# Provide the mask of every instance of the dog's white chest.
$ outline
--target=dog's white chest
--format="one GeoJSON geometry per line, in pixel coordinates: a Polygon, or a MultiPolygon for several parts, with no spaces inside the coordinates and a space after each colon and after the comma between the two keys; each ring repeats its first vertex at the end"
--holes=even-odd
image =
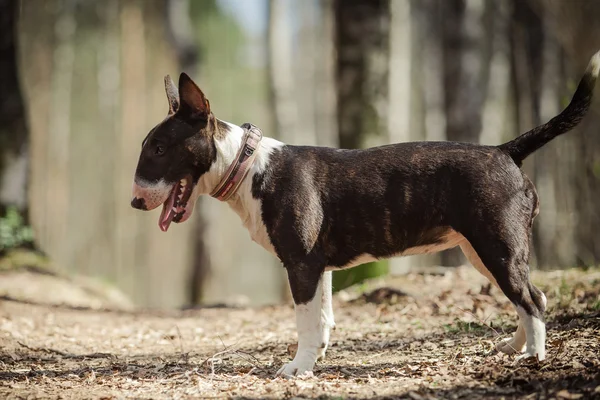
{"type": "MultiPolygon", "coordinates": [[[[252,198],[250,194],[248,192],[241,194],[244,198],[243,205],[241,199],[229,202],[230,207],[236,212],[241,219],[244,227],[248,230],[251,239],[276,257],[277,255],[269,237],[266,227],[261,216],[261,204],[260,200],[252,198]]],[[[248,188],[242,187],[241,191],[248,188]]],[[[243,185],[247,185],[245,181],[243,185]]]]}
{"type": "Polygon", "coordinates": [[[248,231],[252,240],[264,248],[272,254],[276,256],[277,255],[268,235],[266,228],[264,224],[260,218],[256,221],[251,222],[253,223],[243,225],[248,229],[248,231]]]}

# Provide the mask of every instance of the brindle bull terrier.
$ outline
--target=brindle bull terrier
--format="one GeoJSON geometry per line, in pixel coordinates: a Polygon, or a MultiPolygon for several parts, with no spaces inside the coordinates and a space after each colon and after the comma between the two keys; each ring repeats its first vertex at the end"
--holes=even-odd
{"type": "Polygon", "coordinates": [[[278,371],[276,375],[295,376],[312,370],[317,360],[325,355],[334,321],[331,300],[331,271],[352,267],[365,262],[396,256],[436,252],[459,246],[473,266],[503,292],[514,305],[519,317],[518,327],[513,337],[497,344],[496,349],[507,354],[519,354],[519,358],[545,358],[545,295],[530,282],[528,265],[533,221],[539,211],[538,196],[533,184],[520,168],[525,158],[559,135],[569,131],[580,122],[590,105],[593,89],[600,70],[600,51],[593,56],[570,103],[565,110],[548,122],[504,144],[493,146],[451,142],[416,142],[393,144],[361,150],[353,150],[308,146],[294,146],[263,136],[259,129],[249,124],[240,127],[215,118],[205,95],[185,72],[180,75],[178,89],[168,75],[165,80],[169,109],[167,117],[149,132],[143,142],[133,188],[132,207],[149,211],[163,205],[159,221],[160,229],[166,232],[172,222],[180,223],[189,219],[199,195],[209,194],[227,203],[240,217],[252,239],[278,258],[286,269],[295,305],[298,336],[298,350],[293,360],[278,371]]]}

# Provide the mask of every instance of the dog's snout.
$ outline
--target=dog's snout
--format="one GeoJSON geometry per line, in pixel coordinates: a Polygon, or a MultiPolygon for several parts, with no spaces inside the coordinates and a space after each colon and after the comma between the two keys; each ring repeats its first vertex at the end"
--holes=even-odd
{"type": "Polygon", "coordinates": [[[131,206],[134,208],[142,210],[147,210],[147,205],[146,207],[145,199],[136,197],[134,197],[131,202],[131,206]]]}

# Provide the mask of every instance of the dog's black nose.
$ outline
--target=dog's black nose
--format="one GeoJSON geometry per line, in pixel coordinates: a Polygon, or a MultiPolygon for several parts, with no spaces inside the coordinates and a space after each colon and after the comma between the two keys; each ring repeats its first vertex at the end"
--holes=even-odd
{"type": "Polygon", "coordinates": [[[146,204],[145,203],[145,199],[136,197],[135,196],[131,202],[131,206],[134,208],[142,210],[147,210],[146,204]]]}

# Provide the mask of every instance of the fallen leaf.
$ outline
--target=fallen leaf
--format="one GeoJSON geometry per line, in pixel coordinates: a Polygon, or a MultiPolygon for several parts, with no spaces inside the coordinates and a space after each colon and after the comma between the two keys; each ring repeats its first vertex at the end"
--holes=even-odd
{"type": "Polygon", "coordinates": [[[579,399],[583,397],[583,395],[581,394],[570,393],[568,390],[561,390],[556,394],[558,398],[573,400],[579,399]]]}
{"type": "Polygon", "coordinates": [[[295,356],[297,352],[298,348],[298,344],[289,344],[287,348],[288,355],[293,359],[295,356]]]}

